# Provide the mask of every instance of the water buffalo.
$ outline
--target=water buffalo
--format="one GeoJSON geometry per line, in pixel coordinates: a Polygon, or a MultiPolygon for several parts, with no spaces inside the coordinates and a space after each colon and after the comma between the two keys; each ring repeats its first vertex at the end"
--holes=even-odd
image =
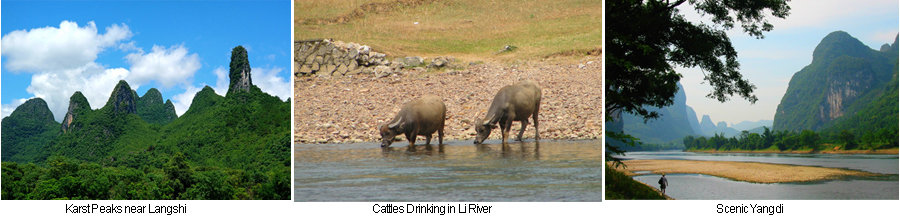
{"type": "Polygon", "coordinates": [[[416,136],[421,135],[426,137],[426,144],[430,144],[432,135],[436,130],[438,134],[439,145],[443,145],[443,131],[446,115],[446,107],[440,97],[433,95],[426,95],[424,97],[405,103],[398,114],[390,121],[379,128],[382,139],[381,147],[384,148],[390,146],[395,136],[401,134],[405,134],[409,142],[409,151],[415,151],[415,144],[416,136]]]}
{"type": "Polygon", "coordinates": [[[517,140],[521,141],[524,132],[528,124],[528,118],[530,117],[534,120],[535,134],[535,140],[539,140],[538,127],[539,124],[538,119],[541,97],[541,89],[535,81],[525,80],[513,85],[509,85],[502,88],[498,91],[491,104],[485,118],[475,120],[475,128],[477,135],[474,144],[481,144],[490,134],[492,130],[497,127],[498,122],[502,132],[502,142],[505,144],[513,121],[517,121],[521,122],[522,126],[519,132],[517,140]]]}

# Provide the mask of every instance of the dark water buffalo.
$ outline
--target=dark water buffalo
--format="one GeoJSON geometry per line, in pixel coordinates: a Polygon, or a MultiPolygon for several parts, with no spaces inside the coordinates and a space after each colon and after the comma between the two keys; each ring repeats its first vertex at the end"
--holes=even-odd
{"type": "Polygon", "coordinates": [[[421,98],[405,103],[398,114],[390,121],[386,124],[382,125],[379,130],[382,137],[382,142],[381,147],[384,148],[390,146],[395,136],[401,134],[405,134],[409,142],[409,150],[414,151],[416,136],[420,135],[426,137],[426,144],[430,144],[432,135],[436,130],[438,134],[439,145],[443,145],[443,131],[446,115],[446,107],[440,97],[433,95],[427,95],[421,98]]]}
{"type": "Polygon", "coordinates": [[[535,130],[535,140],[539,140],[538,127],[538,116],[541,98],[541,89],[535,81],[525,80],[513,85],[509,85],[502,88],[498,91],[491,104],[485,118],[476,120],[475,125],[477,136],[474,142],[476,144],[481,144],[490,134],[492,130],[497,127],[497,122],[501,126],[502,142],[505,144],[513,121],[520,121],[522,127],[519,132],[517,140],[521,141],[524,132],[528,124],[529,117],[533,118],[535,130]]]}

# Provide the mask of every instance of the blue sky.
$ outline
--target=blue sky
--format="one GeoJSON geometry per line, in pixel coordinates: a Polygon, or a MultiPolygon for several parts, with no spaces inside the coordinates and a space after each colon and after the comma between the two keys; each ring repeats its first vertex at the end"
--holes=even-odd
{"type": "MultiPolygon", "coordinates": [[[[791,13],[786,19],[770,19],[775,27],[773,31],[765,33],[765,39],[756,39],[737,29],[728,32],[738,55],[742,74],[758,87],[755,93],[759,99],[756,104],[751,104],[742,98],[736,96],[724,104],[704,96],[711,92],[711,87],[702,80],[703,74],[699,69],[676,68],[683,76],[681,82],[685,89],[688,105],[694,108],[699,118],[706,114],[715,122],[724,121],[731,125],[743,121],[773,120],[775,112],[786,90],[792,75],[812,62],[812,53],[818,43],[829,33],[840,30],[847,32],[865,44],[876,50],[886,43],[892,43],[898,32],[900,15],[897,0],[846,1],[842,0],[824,0],[820,1],[790,1],[791,13]]],[[[681,7],[687,18],[694,21],[709,20],[697,15],[690,7],[681,7]]]]}
{"type": "Polygon", "coordinates": [[[59,122],[68,106],[68,98],[76,91],[82,91],[95,109],[103,106],[116,82],[124,78],[141,96],[150,88],[158,88],[166,99],[172,99],[179,115],[186,111],[194,94],[205,85],[215,88],[218,94],[224,95],[228,84],[227,72],[232,48],[240,44],[248,50],[254,84],[266,92],[284,99],[290,97],[291,27],[290,1],[164,1],[160,2],[130,1],[71,2],[67,1],[38,2],[32,1],[2,1],[2,46],[1,89],[2,117],[8,116],[19,104],[30,98],[40,97],[45,99],[59,122]]]}

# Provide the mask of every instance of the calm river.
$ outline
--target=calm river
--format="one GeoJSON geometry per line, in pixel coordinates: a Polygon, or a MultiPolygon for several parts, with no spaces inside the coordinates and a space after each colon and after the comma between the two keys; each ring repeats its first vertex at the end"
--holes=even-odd
{"type": "Polygon", "coordinates": [[[436,145],[429,151],[423,146],[419,146],[417,152],[406,152],[406,141],[395,142],[390,150],[384,150],[374,143],[327,145],[295,145],[294,185],[296,201],[600,201],[602,197],[602,150],[601,141],[541,141],[538,145],[533,142],[510,142],[507,151],[496,141],[485,141],[486,145],[476,146],[470,141],[456,141],[446,142],[442,153],[436,145]]]}
{"type": "MultiPolygon", "coordinates": [[[[801,183],[787,183],[765,184],[736,181],[719,177],[695,174],[666,174],[670,186],[666,190],[666,194],[676,199],[726,199],[730,200],[751,199],[898,199],[898,159],[898,155],[835,154],[769,154],[719,153],[715,154],[686,152],[629,152],[624,158],[631,159],[672,159],[726,161],[742,161],[844,168],[886,174],[886,176],[863,178],[848,178],[837,180],[801,183]]],[[[646,184],[657,186],[658,175],[641,175],[633,178],[646,184]]]]}

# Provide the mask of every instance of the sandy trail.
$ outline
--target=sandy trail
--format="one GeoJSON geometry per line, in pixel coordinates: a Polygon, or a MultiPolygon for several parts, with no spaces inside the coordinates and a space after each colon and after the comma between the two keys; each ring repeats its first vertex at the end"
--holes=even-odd
{"type": "Polygon", "coordinates": [[[629,160],[623,162],[627,165],[626,169],[616,168],[626,173],[627,175],[634,176],[636,171],[649,171],[654,174],[666,173],[667,174],[676,173],[703,174],[727,178],[740,181],[764,183],[805,182],[835,179],[846,176],[875,176],[879,174],[861,171],[844,169],[809,166],[804,166],[751,162],[717,161],[675,160],[629,160]]]}

